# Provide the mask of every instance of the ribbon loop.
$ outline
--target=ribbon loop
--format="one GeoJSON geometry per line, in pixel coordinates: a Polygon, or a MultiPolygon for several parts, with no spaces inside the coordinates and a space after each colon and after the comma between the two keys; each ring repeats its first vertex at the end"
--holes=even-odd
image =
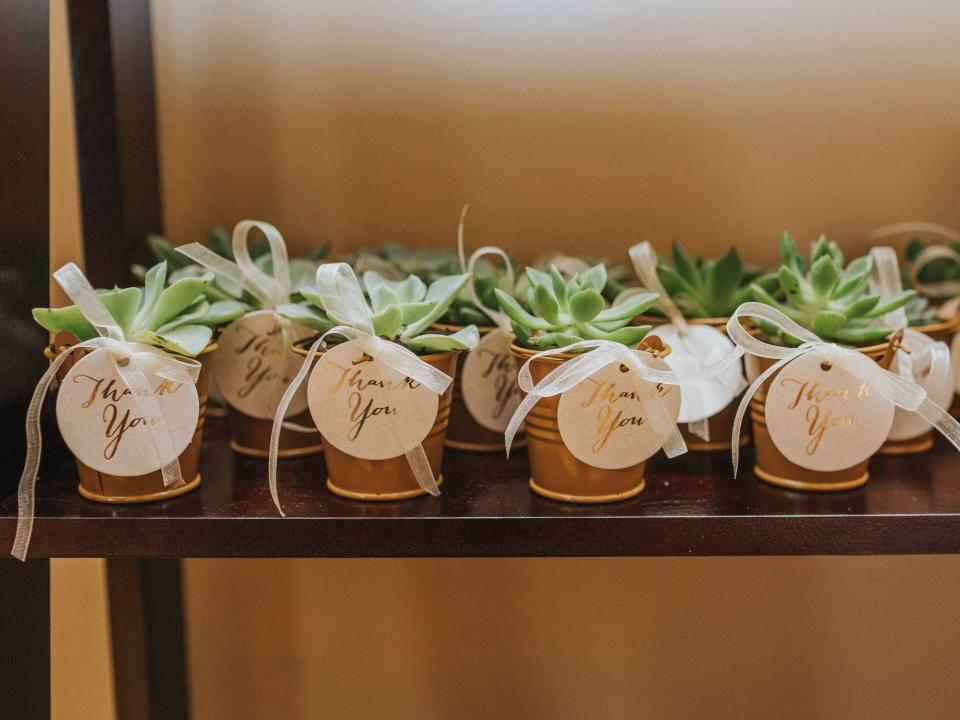
{"type": "Polygon", "coordinates": [[[650,292],[658,293],[659,297],[656,304],[663,310],[671,324],[675,327],[681,336],[687,333],[687,322],[679,308],[673,301],[660,280],[657,271],[658,260],[652,246],[647,240],[629,248],[628,253],[635,271],[645,288],[650,292]]]}
{"type": "MultiPolygon", "coordinates": [[[[935,282],[925,282],[920,279],[920,274],[925,267],[936,260],[947,259],[960,267],[960,254],[951,248],[941,245],[930,245],[922,250],[911,265],[910,271],[911,281],[915,289],[921,294],[929,297],[942,298],[960,295],[960,281],[950,280],[935,282]]],[[[917,233],[936,236],[949,242],[960,242],[960,232],[944,225],[919,221],[909,221],[884,226],[871,231],[868,236],[870,240],[879,240],[908,233],[917,233]]]]}
{"type": "Polygon", "coordinates": [[[465,253],[464,224],[469,204],[465,204],[461,213],[458,226],[458,254],[462,273],[472,276],[466,287],[467,296],[477,309],[484,313],[498,329],[509,335],[513,334],[511,321],[508,315],[498,308],[491,308],[484,305],[477,294],[474,283],[476,263],[483,257],[487,255],[496,255],[503,260],[506,275],[504,291],[513,295],[515,287],[515,274],[513,266],[508,254],[500,248],[495,246],[483,246],[472,253],[468,260],[465,253]]]}

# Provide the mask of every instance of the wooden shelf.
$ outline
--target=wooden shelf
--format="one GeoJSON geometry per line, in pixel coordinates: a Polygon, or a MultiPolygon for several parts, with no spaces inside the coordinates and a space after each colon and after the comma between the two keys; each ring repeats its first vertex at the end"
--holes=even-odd
{"type": "MultiPolygon", "coordinates": [[[[265,462],[236,455],[227,446],[225,424],[212,420],[205,440],[201,490],[165,502],[128,506],[104,505],[80,499],[72,460],[38,481],[37,519],[30,555],[38,557],[361,557],[789,555],[960,553],[960,457],[940,442],[930,454],[908,458],[877,458],[872,465],[872,478],[865,488],[840,494],[807,494],[770,487],[752,477],[750,451],[745,452],[743,476],[732,480],[727,453],[689,455],[670,461],[658,455],[649,465],[646,491],[630,501],[600,506],[567,505],[539,498],[528,491],[525,451],[510,459],[448,451],[442,497],[381,504],[363,503],[335,497],[324,488],[325,472],[321,457],[281,462],[280,493],[288,518],[280,517],[272,504],[265,479],[265,462]]],[[[0,545],[6,550],[12,541],[16,519],[15,497],[0,503],[0,545]]]]}

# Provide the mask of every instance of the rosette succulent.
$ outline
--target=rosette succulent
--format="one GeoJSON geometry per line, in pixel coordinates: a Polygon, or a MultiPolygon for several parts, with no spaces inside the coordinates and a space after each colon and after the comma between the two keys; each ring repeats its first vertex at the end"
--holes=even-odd
{"type": "MultiPolygon", "coordinates": [[[[194,357],[204,350],[212,338],[213,327],[230,322],[244,313],[247,306],[234,300],[209,301],[204,292],[213,279],[212,272],[200,277],[183,277],[166,286],[167,264],[164,260],[145,272],[145,287],[117,288],[97,291],[99,298],[123,332],[126,340],[150,345],[182,355],[194,357]]],[[[61,308],[37,308],[32,311],[35,321],[51,333],[69,332],[82,341],[97,337],[98,333],[75,305],[61,308]]]]}
{"type": "Polygon", "coordinates": [[[518,344],[527,348],[542,349],[562,347],[584,339],[600,339],[614,341],[630,347],[636,346],[650,330],[650,326],[630,326],[635,316],[647,310],[659,297],[653,293],[636,294],[612,306],[605,302],[602,292],[607,282],[607,272],[603,264],[597,264],[567,280],[556,267],[551,267],[549,273],[532,268],[525,269],[529,285],[526,298],[529,311],[522,306],[516,298],[498,289],[494,291],[501,308],[511,319],[518,344]]]}
{"type": "MultiPolygon", "coordinates": [[[[363,285],[368,299],[374,330],[378,336],[393,340],[420,354],[473,349],[480,338],[476,326],[469,325],[453,334],[428,333],[431,326],[441,318],[471,277],[465,274],[442,277],[428,285],[417,276],[412,275],[402,280],[388,280],[373,270],[363,274],[363,285]]],[[[349,324],[349,320],[331,317],[326,312],[321,294],[315,287],[305,286],[300,289],[303,301],[279,306],[278,313],[292,321],[322,333],[339,324],[349,324]]]]}
{"type": "MultiPolygon", "coordinates": [[[[572,256],[561,253],[555,253],[540,256],[532,263],[532,267],[543,272],[549,272],[552,267],[556,267],[566,280],[570,280],[576,275],[587,270],[596,265],[601,264],[606,268],[607,278],[602,293],[607,300],[612,301],[616,298],[625,290],[637,284],[630,269],[624,265],[610,265],[605,258],[586,256],[572,256]]],[[[529,281],[525,275],[517,282],[516,295],[521,298],[525,297],[529,287],[529,281]]]]}
{"type": "MultiPolygon", "coordinates": [[[[670,297],[686,318],[716,318],[729,317],[740,304],[754,298],[751,285],[756,284],[774,294],[778,284],[776,273],[761,274],[760,270],[744,266],[735,249],[729,249],[714,260],[695,259],[686,253],[680,244],[674,240],[672,247],[672,264],[661,257],[658,261],[657,274],[670,297]]],[[[655,306],[651,313],[662,314],[655,306]]]]}
{"type": "MultiPolygon", "coordinates": [[[[854,345],[866,345],[884,340],[894,330],[882,321],[882,316],[907,304],[916,295],[914,290],[906,290],[882,302],[878,295],[870,294],[869,285],[872,263],[870,256],[858,257],[844,267],[843,254],[836,244],[821,236],[813,247],[809,264],[801,257],[791,236],[785,232],[781,241],[781,266],[777,275],[784,299],[782,303],[762,286],[755,283],[752,287],[754,299],[778,309],[799,324],[824,339],[854,345]]],[[[798,339],[783,335],[763,321],[755,318],[755,323],[768,334],[792,345],[800,344],[798,339]]]]}

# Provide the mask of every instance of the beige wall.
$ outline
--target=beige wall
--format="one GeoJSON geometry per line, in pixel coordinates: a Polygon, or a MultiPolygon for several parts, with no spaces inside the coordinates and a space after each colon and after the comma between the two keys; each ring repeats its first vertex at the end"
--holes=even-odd
{"type": "MultiPolygon", "coordinates": [[[[176,241],[194,240],[212,223],[254,217],[272,220],[298,246],[328,236],[347,247],[389,239],[449,244],[461,202],[472,202],[471,242],[498,242],[527,256],[547,248],[604,250],[615,257],[632,240],[681,238],[703,252],[733,243],[754,260],[771,259],[775,235],[786,226],[803,238],[822,230],[853,239],[874,225],[913,217],[960,225],[955,182],[960,104],[957,82],[959,7],[952,3],[828,2],[635,3],[509,2],[201,3],[165,0],[154,5],[166,228],[176,241]]],[[[196,718],[586,718],[954,718],[959,704],[956,598],[960,592],[960,560],[953,558],[316,561],[187,561],[186,570],[190,667],[196,718]]],[[[111,716],[102,562],[66,561],[54,565],[54,716],[66,720],[111,716]]],[[[67,105],[63,35],[54,27],[53,234],[58,252],[75,253],[79,235],[69,122],[57,120],[67,105]]],[[[62,20],[62,0],[56,0],[53,23],[62,20]]]]}

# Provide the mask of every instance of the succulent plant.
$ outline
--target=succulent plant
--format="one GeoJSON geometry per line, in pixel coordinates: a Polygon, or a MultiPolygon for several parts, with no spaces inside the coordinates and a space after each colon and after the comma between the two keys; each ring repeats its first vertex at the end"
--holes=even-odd
{"type": "MultiPolygon", "coordinates": [[[[619,296],[624,290],[637,284],[630,269],[624,265],[610,265],[607,259],[589,256],[572,256],[561,253],[553,253],[540,256],[532,263],[532,267],[543,272],[549,272],[551,268],[555,266],[566,280],[570,280],[576,275],[598,264],[602,264],[606,268],[607,276],[606,282],[601,292],[606,299],[611,302],[619,296]]],[[[516,294],[519,298],[525,297],[529,288],[529,279],[525,276],[521,276],[517,283],[516,294]]]]}
{"type": "Polygon", "coordinates": [[[609,307],[601,294],[607,282],[607,272],[603,264],[597,264],[567,280],[556,267],[551,267],[549,273],[532,268],[525,269],[529,285],[526,299],[530,311],[526,310],[516,298],[498,289],[494,291],[501,308],[510,318],[519,344],[529,348],[541,349],[562,347],[584,339],[600,339],[618,342],[631,347],[636,346],[650,330],[650,326],[630,326],[632,319],[651,306],[658,296],[652,293],[638,294],[609,307]]]}
{"type": "MultiPolygon", "coordinates": [[[[960,282],[960,241],[954,240],[944,245],[948,249],[953,251],[956,257],[938,257],[925,263],[917,274],[917,279],[924,284],[930,284],[946,282],[960,282]]],[[[908,263],[915,263],[922,252],[928,247],[943,244],[936,241],[926,241],[915,236],[908,243],[905,250],[905,256],[908,263]]],[[[949,298],[950,294],[934,298],[938,300],[949,298]]]]}
{"type": "MultiPolygon", "coordinates": [[[[759,284],[752,285],[754,299],[778,309],[799,324],[825,340],[855,345],[863,345],[880,342],[894,330],[882,321],[882,316],[907,304],[916,295],[914,290],[906,290],[882,302],[879,296],[869,294],[869,282],[873,263],[869,256],[857,258],[844,267],[843,255],[837,244],[821,236],[813,247],[809,264],[801,257],[791,236],[785,232],[781,240],[781,266],[777,275],[785,299],[781,302],[759,284]]],[[[766,323],[755,318],[756,325],[770,335],[792,345],[800,344],[798,339],[783,335],[766,323]]]]}
{"type": "Polygon", "coordinates": [[[445,249],[428,249],[412,250],[398,244],[385,244],[375,251],[364,251],[352,257],[347,257],[343,260],[351,265],[360,276],[372,270],[387,280],[403,280],[412,275],[419,278],[428,285],[442,278],[457,274],[460,270],[459,257],[456,252],[445,249]]]}
{"type": "MultiPolygon", "coordinates": [[[[372,270],[363,274],[363,285],[368,296],[374,330],[378,336],[394,340],[420,354],[473,349],[480,338],[476,326],[469,325],[453,334],[428,333],[428,329],[443,316],[470,278],[467,274],[455,275],[438,278],[429,285],[413,274],[402,280],[388,280],[372,270]]],[[[300,289],[304,301],[283,305],[277,309],[279,313],[290,320],[323,333],[338,324],[348,324],[347,320],[328,316],[321,293],[316,288],[307,286],[300,289]]]]}
{"type": "MultiPolygon", "coordinates": [[[[758,284],[770,293],[776,293],[778,283],[776,273],[761,274],[759,270],[744,266],[734,248],[729,249],[714,260],[704,260],[690,257],[675,240],[672,244],[672,264],[661,257],[658,261],[657,274],[670,297],[686,318],[716,318],[729,317],[740,304],[753,299],[752,284],[758,284]]],[[[655,306],[651,313],[662,314],[655,306]]]]}
{"type": "MultiPolygon", "coordinates": [[[[166,261],[168,269],[167,282],[172,283],[184,278],[201,278],[211,273],[177,251],[177,247],[160,235],[149,235],[146,242],[158,260],[166,261]]],[[[292,287],[296,288],[312,279],[319,264],[327,254],[329,243],[324,241],[304,257],[289,260],[292,287]]],[[[214,275],[204,292],[210,301],[235,300],[247,303],[250,310],[259,309],[257,301],[236,284],[218,275],[214,275]]],[[[230,235],[222,226],[215,226],[208,233],[206,247],[222,257],[234,262],[230,235]]],[[[269,243],[263,236],[251,241],[250,254],[260,269],[268,274],[272,273],[272,259],[269,252],[269,243]]],[[[144,281],[146,270],[143,266],[135,265],[130,269],[139,280],[144,281]]]]}
{"type": "MultiPolygon", "coordinates": [[[[164,260],[146,271],[144,287],[117,288],[97,291],[101,301],[122,330],[127,341],[143,343],[186,356],[197,356],[211,340],[213,326],[227,323],[243,314],[248,306],[234,300],[207,301],[205,290],[213,278],[212,272],[200,277],[186,277],[178,279],[166,287],[167,264],[164,260]]],[[[40,325],[51,333],[70,332],[82,341],[94,338],[99,334],[75,305],[61,308],[35,308],[32,315],[40,325]]]]}

